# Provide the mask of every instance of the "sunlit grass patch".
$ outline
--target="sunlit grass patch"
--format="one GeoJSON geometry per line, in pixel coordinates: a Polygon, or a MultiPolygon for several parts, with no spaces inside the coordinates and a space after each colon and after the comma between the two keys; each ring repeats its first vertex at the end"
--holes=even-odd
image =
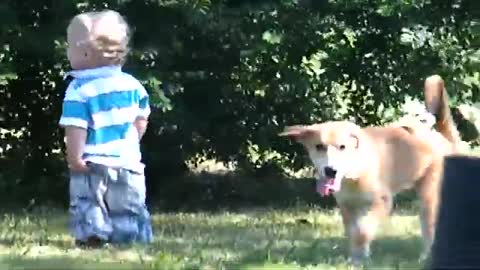
{"type": "MultiPolygon", "coordinates": [[[[156,241],[149,246],[111,247],[95,250],[84,250],[75,247],[67,231],[67,217],[65,212],[54,210],[31,214],[4,215],[0,223],[0,264],[20,267],[24,269],[214,269],[347,269],[347,244],[343,234],[341,219],[337,211],[330,211],[308,208],[296,208],[287,210],[257,209],[244,211],[237,213],[228,212],[216,213],[165,213],[153,215],[156,241]]],[[[420,268],[417,261],[421,248],[419,233],[418,217],[414,215],[402,214],[395,215],[383,225],[377,240],[372,247],[372,259],[370,264],[373,268],[392,269],[420,268]]]]}

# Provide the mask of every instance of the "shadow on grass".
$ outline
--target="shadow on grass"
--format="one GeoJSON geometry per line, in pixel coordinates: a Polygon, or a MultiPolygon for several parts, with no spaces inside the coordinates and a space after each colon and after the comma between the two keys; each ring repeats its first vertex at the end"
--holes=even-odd
{"type": "MultiPolygon", "coordinates": [[[[161,241],[157,244],[164,244],[166,249],[170,252],[170,260],[166,258],[165,253],[159,256],[155,264],[129,263],[108,263],[90,259],[70,258],[64,256],[35,258],[9,257],[0,257],[0,268],[4,267],[16,269],[49,269],[53,270],[60,269],[140,269],[197,269],[210,266],[213,270],[222,267],[226,269],[273,269],[293,269],[308,265],[316,266],[320,269],[328,269],[327,267],[342,269],[347,267],[345,255],[347,251],[345,239],[340,237],[329,237],[313,240],[309,242],[299,241],[294,245],[281,247],[258,247],[245,250],[237,250],[231,247],[225,246],[219,251],[218,242],[214,241],[210,244],[204,244],[195,248],[200,252],[209,253],[207,252],[220,253],[239,251],[241,255],[235,259],[211,260],[195,261],[195,254],[186,254],[180,250],[195,244],[185,241],[184,245],[173,247],[167,242],[161,241]],[[186,263],[186,258],[190,258],[190,263],[186,263]],[[172,257],[177,255],[177,259],[171,259],[172,257]]],[[[418,255],[420,251],[418,238],[414,237],[406,239],[380,238],[373,245],[372,261],[368,266],[373,269],[420,269],[421,265],[417,263],[418,255]]]]}
{"type": "Polygon", "coordinates": [[[12,256],[6,257],[0,257],[0,269],[4,269],[41,270],[77,270],[116,269],[120,270],[127,269],[131,270],[134,269],[150,269],[149,266],[143,265],[139,263],[113,263],[97,262],[89,260],[85,260],[76,258],[75,259],[61,256],[55,257],[48,257],[29,259],[31,258],[13,257],[12,256]]]}
{"type": "MultiPolygon", "coordinates": [[[[296,179],[289,178],[284,176],[244,176],[233,173],[222,175],[204,172],[199,174],[192,174],[173,179],[164,180],[154,188],[148,190],[149,194],[148,198],[150,206],[162,211],[213,211],[220,210],[241,211],[252,208],[265,207],[280,209],[287,209],[299,205],[304,205],[320,207],[326,209],[332,209],[337,205],[333,196],[321,197],[315,191],[316,179],[307,177],[296,179]]],[[[395,208],[409,208],[416,197],[414,191],[405,191],[395,196],[395,208]]]]}
{"type": "MultiPolygon", "coordinates": [[[[298,241],[298,244],[287,247],[268,249],[258,249],[247,252],[237,260],[232,262],[227,263],[227,269],[237,269],[252,266],[260,266],[272,263],[294,266],[294,265],[303,266],[312,265],[322,267],[347,267],[348,246],[345,238],[339,237],[329,237],[325,238],[321,238],[307,242],[298,241]]],[[[372,245],[372,255],[371,260],[368,264],[369,268],[378,269],[420,269],[421,265],[418,261],[421,249],[421,240],[417,237],[412,237],[404,239],[398,239],[387,237],[379,237],[372,245]]]]}
{"type": "Polygon", "coordinates": [[[220,175],[209,173],[201,173],[165,181],[155,190],[149,190],[149,197],[150,205],[161,210],[172,211],[207,211],[223,209],[234,210],[261,207],[274,207],[278,209],[290,208],[298,204],[307,205],[317,205],[328,208],[335,205],[333,197],[322,198],[315,193],[315,180],[310,178],[298,179],[291,179],[279,176],[263,177],[250,177],[233,174],[220,175]]]}
{"type": "MultiPolygon", "coordinates": [[[[202,261],[208,261],[215,270],[224,267],[228,269],[243,269],[248,266],[263,265],[270,263],[280,263],[292,266],[297,265],[322,265],[326,267],[336,267],[347,264],[348,249],[346,240],[341,234],[341,229],[333,222],[328,224],[300,225],[294,223],[272,224],[233,224],[213,225],[208,223],[182,226],[179,223],[175,230],[166,228],[159,236],[155,249],[179,258],[202,258],[202,261]]],[[[402,238],[381,236],[372,244],[372,261],[371,266],[376,268],[380,267],[390,269],[411,269],[420,268],[418,261],[421,249],[421,239],[416,236],[411,236],[402,238]]]]}

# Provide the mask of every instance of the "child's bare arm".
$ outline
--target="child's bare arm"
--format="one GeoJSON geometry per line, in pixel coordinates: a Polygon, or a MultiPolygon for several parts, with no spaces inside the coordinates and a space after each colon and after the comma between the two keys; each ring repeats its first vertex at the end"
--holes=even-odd
{"type": "Polygon", "coordinates": [[[149,103],[149,98],[148,94],[146,90],[143,86],[140,85],[139,90],[140,98],[138,106],[139,106],[139,113],[136,118],[134,124],[138,132],[139,136],[139,140],[141,140],[146,131],[148,123],[148,119],[151,112],[150,106],[149,103]]]}
{"type": "Polygon", "coordinates": [[[136,128],[138,132],[139,136],[139,140],[141,140],[141,139],[145,133],[147,128],[148,122],[149,121],[142,117],[137,117],[134,123],[134,125],[136,128]]]}
{"type": "Polygon", "coordinates": [[[77,171],[85,171],[88,169],[85,162],[82,158],[84,152],[87,136],[87,130],[83,128],[72,126],[66,126],[65,129],[66,139],[67,161],[71,169],[77,171]]]}

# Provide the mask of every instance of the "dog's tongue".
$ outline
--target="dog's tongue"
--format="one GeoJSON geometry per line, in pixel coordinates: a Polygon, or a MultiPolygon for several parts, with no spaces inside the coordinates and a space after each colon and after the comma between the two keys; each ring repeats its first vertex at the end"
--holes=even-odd
{"type": "Polygon", "coordinates": [[[322,196],[327,196],[334,193],[335,192],[339,191],[341,186],[340,187],[341,181],[334,178],[327,178],[322,181],[317,181],[317,185],[316,188],[318,193],[322,196]]]}

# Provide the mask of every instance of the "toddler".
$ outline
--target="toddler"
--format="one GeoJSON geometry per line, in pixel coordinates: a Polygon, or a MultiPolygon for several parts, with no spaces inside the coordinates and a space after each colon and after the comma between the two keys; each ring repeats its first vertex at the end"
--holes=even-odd
{"type": "Polygon", "coordinates": [[[107,11],[82,13],[74,17],[67,28],[68,47],[67,52],[69,61],[73,70],[67,74],[73,78],[67,89],[63,103],[63,109],[59,124],[65,128],[67,159],[70,171],[70,228],[77,244],[92,246],[97,246],[108,242],[119,243],[129,243],[134,242],[150,243],[153,238],[149,213],[145,205],[146,190],[145,186],[144,167],[141,161],[140,140],[146,129],[150,111],[148,94],[139,81],[121,70],[128,52],[129,34],[129,26],[120,14],[114,11],[107,11]]]}

